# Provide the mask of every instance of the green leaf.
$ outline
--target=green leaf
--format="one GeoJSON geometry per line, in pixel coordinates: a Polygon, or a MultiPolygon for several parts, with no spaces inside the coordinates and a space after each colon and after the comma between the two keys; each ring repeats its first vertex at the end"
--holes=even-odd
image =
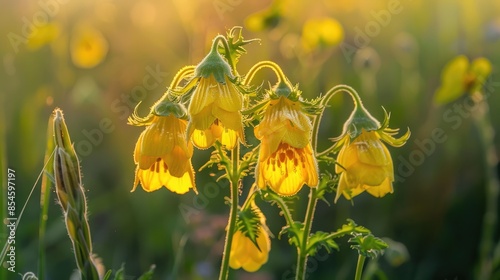
{"type": "Polygon", "coordinates": [[[113,270],[108,270],[105,275],[104,274],[103,280],[109,280],[111,279],[112,271],[113,270]]]}
{"type": "Polygon", "coordinates": [[[253,242],[255,246],[260,250],[258,245],[257,240],[259,234],[260,224],[260,217],[258,211],[261,211],[256,207],[249,207],[238,212],[238,218],[236,224],[236,230],[240,231],[253,242]]]}
{"type": "Polygon", "coordinates": [[[139,277],[138,280],[149,280],[153,279],[153,277],[154,271],[156,267],[153,263],[153,265],[151,265],[149,270],[139,277]]]}
{"type": "Polygon", "coordinates": [[[245,154],[240,161],[239,168],[239,172],[241,177],[245,177],[249,174],[252,169],[250,168],[253,167],[257,162],[259,149],[256,147],[250,151],[245,154]]]}
{"type": "Polygon", "coordinates": [[[317,199],[319,199],[323,201],[329,206],[330,206],[329,202],[325,199],[324,194],[334,192],[338,183],[338,177],[327,171],[325,171],[321,174],[320,175],[321,181],[317,188],[316,195],[317,199]]]}
{"type": "Polygon", "coordinates": [[[356,249],[360,255],[367,257],[374,258],[379,256],[383,254],[385,249],[388,247],[388,244],[381,239],[372,235],[371,233],[366,235],[359,233],[352,233],[353,237],[349,239],[348,243],[349,242],[354,244],[350,246],[352,249],[356,249]]]}
{"type": "Polygon", "coordinates": [[[125,274],[124,276],[125,270],[125,265],[123,262],[119,270],[116,271],[115,275],[114,280],[125,280],[125,274]]]}
{"type": "Polygon", "coordinates": [[[344,236],[347,234],[356,234],[354,233],[363,234],[368,234],[372,233],[366,228],[362,226],[358,226],[353,220],[349,219],[347,219],[347,223],[345,224],[339,229],[336,232],[332,233],[332,237],[335,238],[339,238],[344,236]]]}
{"type": "Polygon", "coordinates": [[[460,55],[453,59],[446,65],[442,71],[441,78],[441,86],[437,90],[434,97],[434,102],[437,104],[445,104],[453,101],[460,97],[465,91],[464,82],[465,76],[467,73],[469,66],[469,61],[467,57],[460,55]]]}
{"type": "Polygon", "coordinates": [[[279,240],[283,234],[288,234],[289,239],[288,240],[290,244],[295,246],[299,248],[301,247],[300,245],[303,239],[303,233],[304,225],[302,222],[294,221],[295,222],[291,225],[286,225],[288,226],[283,227],[278,236],[279,240]]]}
{"type": "Polygon", "coordinates": [[[333,248],[334,249],[339,250],[339,246],[338,245],[333,239],[333,238],[330,233],[326,232],[318,231],[311,235],[309,239],[308,244],[307,251],[309,255],[314,256],[321,247],[323,247],[328,251],[326,252],[331,253],[333,248]]]}
{"type": "MultiPolygon", "coordinates": [[[[246,49],[242,47],[254,41],[260,41],[260,39],[258,39],[244,40],[243,36],[242,35],[242,27],[238,26],[234,27],[228,31],[226,36],[229,47],[230,55],[235,64],[238,62],[239,58],[242,54],[246,53],[246,49]]],[[[219,52],[224,54],[225,50],[225,49],[220,47],[219,52]]]]}

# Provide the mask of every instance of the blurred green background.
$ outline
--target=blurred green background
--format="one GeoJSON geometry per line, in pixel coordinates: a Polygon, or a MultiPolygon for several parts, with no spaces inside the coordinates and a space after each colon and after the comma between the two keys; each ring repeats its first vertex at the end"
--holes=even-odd
{"type": "MultiPolygon", "coordinates": [[[[194,1],[38,0],[2,1],[0,15],[0,51],[2,63],[0,81],[0,158],[4,177],[8,167],[16,171],[16,198],[18,214],[43,166],[47,121],[55,106],[63,109],[68,127],[81,161],[95,251],[106,268],[116,270],[125,262],[127,279],[134,279],[155,263],[155,279],[171,279],[175,269],[179,279],[215,279],[218,274],[228,210],[223,198],[230,192],[225,181],[218,184],[206,171],[196,174],[198,198],[193,192],[180,196],[163,189],[154,193],[130,192],[134,178],[133,148],[142,128],[127,126],[126,119],[138,102],[143,100],[142,113],[161,96],[175,74],[182,66],[197,64],[207,52],[213,37],[236,25],[244,26],[244,38],[261,38],[261,42],[249,45],[237,68],[241,75],[260,59],[278,62],[293,84],[298,82],[305,98],[313,98],[341,82],[358,90],[368,110],[381,121],[383,117],[382,105],[392,113],[391,127],[412,129],[412,137],[402,149],[391,148],[397,180],[394,184],[394,193],[379,200],[364,193],[354,199],[354,206],[342,198],[338,204],[319,202],[312,230],[332,231],[339,228],[348,217],[369,228],[376,236],[389,238],[405,245],[409,256],[403,263],[395,263],[382,256],[376,263],[390,279],[472,279],[477,265],[485,202],[484,155],[472,117],[474,109],[463,116],[453,110],[464,98],[440,108],[432,103],[433,94],[440,84],[440,73],[446,63],[461,53],[472,59],[483,55],[491,61],[493,70],[488,98],[494,128],[500,127],[500,86],[497,75],[500,56],[500,2],[488,0],[442,0],[288,1],[204,0],[194,1]],[[429,142],[435,129],[441,129],[447,138],[443,143],[429,142]]],[[[60,210],[52,197],[45,243],[47,256],[46,279],[68,279],[76,267],[60,210]]],[[[16,270],[20,273],[37,270],[38,230],[40,191],[39,184],[29,201],[16,235],[16,270]]],[[[328,255],[324,252],[309,263],[308,279],[352,279],[357,256],[345,239],[341,239],[341,251],[328,255]]],[[[275,237],[267,264],[254,274],[232,270],[232,279],[288,279],[293,275],[296,252],[285,239],[275,237]]],[[[337,137],[352,107],[349,97],[335,97],[320,129],[320,148],[326,148],[328,138],[337,137]]],[[[284,222],[276,208],[258,201],[267,217],[269,227],[276,237],[284,222]]],[[[307,187],[299,193],[294,216],[302,220],[307,196],[307,187]]],[[[210,151],[196,151],[192,164],[197,170],[209,157],[210,151]]],[[[275,83],[273,73],[264,71],[258,78],[275,83]]],[[[20,278],[2,270],[0,277],[20,278]]],[[[499,232],[497,224],[494,239],[498,244],[499,232]]],[[[496,136],[495,143],[498,151],[500,139],[496,136]]],[[[4,227],[1,245],[7,232],[4,227]]]]}

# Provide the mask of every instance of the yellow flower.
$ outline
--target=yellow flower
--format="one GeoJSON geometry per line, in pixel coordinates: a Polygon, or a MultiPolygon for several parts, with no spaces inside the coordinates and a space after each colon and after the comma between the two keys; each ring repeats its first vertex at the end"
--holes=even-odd
{"type": "Polygon", "coordinates": [[[243,104],[243,96],[233,81],[235,79],[231,72],[231,67],[218,52],[216,40],[211,51],[195,69],[194,77],[184,90],[186,91],[195,86],[188,109],[190,120],[187,135],[196,147],[202,149],[206,149],[212,146],[217,140],[228,149],[234,148],[240,138],[244,143],[244,136],[242,118],[241,112],[243,104]]]}
{"type": "Polygon", "coordinates": [[[60,32],[60,28],[58,22],[51,22],[36,28],[35,31],[30,34],[27,44],[28,48],[32,50],[36,50],[47,44],[53,42],[59,36],[60,32]]]}
{"type": "Polygon", "coordinates": [[[311,145],[311,135],[312,125],[307,115],[303,112],[301,103],[298,101],[293,101],[284,96],[280,96],[276,99],[270,100],[260,124],[255,127],[254,131],[256,136],[261,142],[259,153],[259,159],[256,168],[256,179],[258,187],[264,189],[269,185],[276,193],[286,196],[293,195],[299,191],[304,183],[314,188],[318,183],[318,169],[311,145]]]}
{"type": "Polygon", "coordinates": [[[242,268],[249,272],[256,272],[261,266],[267,262],[271,245],[268,233],[265,228],[265,217],[257,206],[253,203],[252,207],[260,218],[260,222],[256,239],[257,247],[255,243],[240,230],[234,232],[229,259],[229,264],[231,268],[236,269],[242,268]]]}
{"type": "Polygon", "coordinates": [[[410,135],[410,131],[398,139],[393,138],[393,135],[397,133],[400,129],[392,129],[388,128],[389,116],[386,112],[384,123],[382,125],[368,113],[361,104],[355,108],[349,120],[344,124],[344,132],[339,141],[336,145],[341,148],[337,158],[337,165],[335,170],[340,176],[335,202],[337,202],[342,193],[345,198],[349,200],[365,191],[376,197],[382,197],[389,193],[393,192],[392,182],[394,181],[393,161],[387,147],[383,144],[381,140],[395,147],[400,147],[406,142],[410,135]]]}
{"type": "Polygon", "coordinates": [[[106,56],[108,49],[108,44],[101,32],[93,27],[83,25],[76,28],[70,42],[70,52],[73,63],[77,66],[83,68],[92,68],[98,65],[106,56]]]}
{"type": "Polygon", "coordinates": [[[188,122],[171,114],[166,116],[153,115],[150,123],[141,134],[136,144],[134,155],[134,161],[137,164],[133,192],[139,182],[143,189],[149,192],[157,190],[164,186],[171,191],[180,194],[188,192],[192,187],[196,193],[194,181],[194,172],[191,163],[191,159],[193,152],[193,147],[185,138],[185,133],[188,122]]]}
{"type": "Polygon", "coordinates": [[[345,141],[337,159],[336,173],[340,174],[340,178],[335,203],[342,193],[348,200],[365,191],[376,197],[382,197],[389,193],[393,193],[392,183],[394,179],[393,164],[391,156],[385,145],[381,141],[377,131],[363,131],[360,135],[351,142],[347,134],[345,141]]]}
{"type": "Polygon", "coordinates": [[[303,47],[306,52],[310,52],[314,50],[319,47],[326,46],[334,46],[338,45],[342,41],[344,37],[344,33],[342,25],[336,20],[332,18],[314,18],[309,20],[304,24],[301,38],[303,47]]]}
{"type": "Polygon", "coordinates": [[[481,57],[476,59],[470,63],[468,58],[462,55],[460,55],[449,62],[444,68],[441,74],[441,86],[436,91],[434,98],[434,102],[437,104],[445,104],[454,101],[467,92],[472,93],[480,90],[486,81],[492,70],[491,63],[486,59],[481,57]]]}

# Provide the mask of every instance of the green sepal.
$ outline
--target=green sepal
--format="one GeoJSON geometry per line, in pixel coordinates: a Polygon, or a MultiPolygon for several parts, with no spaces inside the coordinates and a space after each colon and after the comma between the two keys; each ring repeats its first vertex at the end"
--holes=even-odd
{"type": "Polygon", "coordinates": [[[374,118],[364,107],[362,104],[358,104],[354,109],[351,114],[348,120],[345,122],[342,135],[348,134],[351,139],[355,139],[357,137],[361,134],[363,130],[368,131],[374,131],[380,129],[381,125],[379,121],[374,118]]]}
{"type": "Polygon", "coordinates": [[[152,109],[152,113],[158,116],[168,116],[172,115],[177,118],[180,119],[186,119],[188,114],[186,108],[182,104],[169,101],[170,100],[166,99],[158,102],[154,105],[152,109]]]}
{"type": "MultiPolygon", "coordinates": [[[[208,55],[196,66],[194,73],[194,78],[200,78],[198,77],[209,78],[212,74],[218,83],[225,84],[226,82],[225,78],[226,76],[233,79],[234,77],[231,71],[231,67],[228,63],[219,53],[216,47],[212,46],[212,48],[208,55]]],[[[218,44],[218,40],[214,38],[213,44],[218,44]]]]}

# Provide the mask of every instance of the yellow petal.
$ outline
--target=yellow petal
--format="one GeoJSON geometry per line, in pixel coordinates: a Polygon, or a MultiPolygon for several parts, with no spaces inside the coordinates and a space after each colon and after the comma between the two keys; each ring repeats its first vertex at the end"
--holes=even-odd
{"type": "Polygon", "coordinates": [[[231,112],[237,112],[241,111],[243,103],[243,98],[241,94],[237,89],[233,83],[229,80],[226,75],[225,81],[226,79],[226,84],[217,83],[218,92],[217,93],[217,106],[224,110],[231,112]]]}
{"type": "Polygon", "coordinates": [[[388,193],[393,193],[393,189],[392,184],[390,178],[386,178],[379,186],[371,186],[368,188],[366,188],[366,191],[372,195],[376,197],[382,197],[386,195],[388,193]]]}
{"type": "Polygon", "coordinates": [[[360,162],[368,165],[379,166],[383,166],[387,165],[391,161],[390,156],[388,158],[386,153],[387,149],[383,143],[380,140],[376,139],[377,140],[357,141],[353,142],[351,147],[352,147],[356,150],[358,158],[360,162]]]}
{"type": "Polygon", "coordinates": [[[195,129],[200,130],[204,130],[209,129],[209,128],[214,122],[217,118],[213,115],[212,110],[213,112],[213,105],[209,105],[199,112],[199,113],[191,115],[190,126],[191,126],[195,129]]]}
{"type": "Polygon", "coordinates": [[[194,146],[195,146],[200,149],[207,149],[212,146],[215,142],[215,137],[214,137],[211,129],[206,129],[208,130],[194,130],[191,137],[194,146]]]}
{"type": "Polygon", "coordinates": [[[200,113],[204,109],[208,106],[212,104],[216,99],[217,85],[218,84],[212,74],[209,78],[200,78],[199,83],[197,87],[194,91],[192,95],[190,103],[188,109],[189,115],[195,115],[200,113]]]}
{"type": "Polygon", "coordinates": [[[285,196],[293,195],[299,191],[304,184],[309,184],[310,187],[315,187],[318,182],[318,171],[316,162],[311,149],[302,149],[294,148],[284,143],[279,146],[278,150],[267,158],[262,159],[261,155],[259,155],[259,162],[257,168],[256,179],[257,183],[260,188],[266,188],[266,184],[270,186],[276,193],[285,196]]]}
{"type": "Polygon", "coordinates": [[[224,127],[237,131],[239,131],[243,129],[242,118],[240,111],[232,112],[225,110],[218,106],[214,106],[212,110],[212,115],[216,118],[222,123],[224,127]]]}

